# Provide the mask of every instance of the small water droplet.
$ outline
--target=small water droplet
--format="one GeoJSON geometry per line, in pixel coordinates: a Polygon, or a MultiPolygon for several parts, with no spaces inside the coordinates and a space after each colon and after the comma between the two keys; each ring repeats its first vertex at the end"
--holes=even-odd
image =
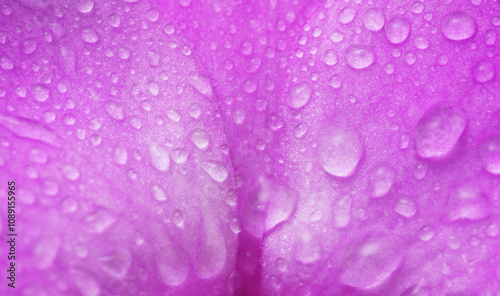
{"type": "Polygon", "coordinates": [[[79,0],[76,6],[78,11],[82,13],[87,13],[91,12],[94,6],[94,0],[79,0]]]}
{"type": "Polygon", "coordinates": [[[205,162],[201,163],[202,168],[209,174],[211,178],[217,182],[223,182],[227,179],[228,175],[228,172],[226,168],[223,163],[216,161],[212,161],[208,162],[205,162]]]}
{"type": "Polygon", "coordinates": [[[183,214],[182,211],[179,210],[175,210],[172,215],[172,220],[177,227],[181,228],[185,225],[184,224],[185,219],[183,214]]]}
{"type": "Polygon", "coordinates": [[[99,37],[97,33],[91,28],[84,28],[82,31],[82,40],[88,43],[96,43],[99,39],[99,37]]]}
{"type": "Polygon", "coordinates": [[[114,119],[120,121],[124,119],[124,110],[123,106],[118,103],[114,102],[108,102],[107,104],[106,102],[105,108],[106,112],[114,119]]]}
{"type": "Polygon", "coordinates": [[[39,102],[45,102],[49,97],[49,91],[45,86],[41,85],[37,85],[32,89],[34,99],[39,102]]]}
{"type": "Polygon", "coordinates": [[[78,179],[80,175],[79,170],[75,167],[71,165],[67,165],[62,168],[62,171],[65,177],[69,180],[73,181],[78,179]]]}
{"type": "Polygon", "coordinates": [[[338,58],[336,54],[333,50],[327,50],[324,55],[322,60],[323,60],[324,63],[329,66],[333,66],[337,64],[338,62],[338,58]]]}
{"type": "Polygon", "coordinates": [[[408,19],[400,17],[395,17],[387,22],[385,26],[385,34],[390,43],[395,44],[400,44],[404,42],[408,37],[410,33],[411,29],[411,25],[408,19]]]}
{"type": "Polygon", "coordinates": [[[290,108],[298,109],[306,105],[310,99],[311,98],[312,90],[308,83],[299,83],[291,88],[290,92],[288,97],[287,104],[290,108]]]}
{"type": "Polygon", "coordinates": [[[37,42],[33,39],[29,39],[25,41],[24,41],[22,45],[22,52],[26,54],[30,54],[34,52],[36,50],[37,46],[37,42]]]}
{"type": "Polygon", "coordinates": [[[383,10],[379,8],[369,8],[365,13],[363,17],[363,23],[366,29],[370,31],[375,32],[380,31],[383,27],[385,23],[385,18],[383,10]]]}
{"type": "Polygon", "coordinates": [[[165,192],[162,187],[161,187],[158,185],[154,185],[151,187],[151,191],[154,198],[159,201],[163,201],[167,200],[167,197],[165,192]]]}
{"type": "Polygon", "coordinates": [[[347,48],[346,53],[346,60],[349,66],[355,69],[363,69],[368,67],[375,62],[375,55],[371,47],[367,46],[359,45],[352,45],[347,48]]]}
{"type": "Polygon", "coordinates": [[[428,48],[430,44],[428,40],[425,36],[419,36],[414,39],[414,44],[416,48],[421,49],[423,50],[428,48]]]}
{"type": "Polygon", "coordinates": [[[161,145],[156,143],[152,143],[149,147],[149,152],[152,166],[158,170],[158,171],[165,172],[167,171],[170,165],[170,158],[167,150],[161,145]]]}
{"type": "Polygon", "coordinates": [[[115,163],[122,165],[126,164],[128,156],[127,149],[125,148],[120,147],[116,148],[113,159],[114,159],[115,163]]]}
{"type": "Polygon", "coordinates": [[[429,226],[423,226],[418,232],[418,236],[420,240],[424,241],[428,241],[432,239],[434,237],[435,233],[433,229],[429,226]]]}
{"type": "Polygon", "coordinates": [[[482,165],[483,168],[490,173],[496,175],[500,175],[500,137],[493,136],[484,140],[481,145],[479,149],[479,153],[482,165]]]}
{"type": "Polygon", "coordinates": [[[371,186],[371,195],[374,197],[382,197],[386,195],[392,187],[395,177],[395,172],[393,168],[386,164],[382,163],[378,163],[371,168],[369,177],[371,186]]]}
{"type": "Polygon", "coordinates": [[[472,75],[475,81],[479,83],[483,83],[491,81],[494,77],[495,73],[495,66],[490,61],[486,60],[484,60],[477,62],[474,66],[472,71],[472,75]]]}
{"type": "Polygon", "coordinates": [[[409,218],[413,217],[416,211],[416,206],[415,202],[411,199],[407,197],[403,197],[399,199],[394,208],[396,212],[397,213],[407,218],[409,218]]]}
{"type": "Polygon", "coordinates": [[[209,143],[209,137],[205,131],[206,130],[198,129],[194,129],[190,134],[189,139],[190,137],[191,142],[195,144],[199,149],[204,149],[208,147],[209,143]]]}

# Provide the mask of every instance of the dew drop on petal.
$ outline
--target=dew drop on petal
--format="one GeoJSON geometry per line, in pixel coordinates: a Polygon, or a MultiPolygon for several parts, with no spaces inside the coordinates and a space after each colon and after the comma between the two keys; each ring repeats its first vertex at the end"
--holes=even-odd
{"type": "Polygon", "coordinates": [[[450,40],[455,41],[459,41],[466,40],[470,38],[476,33],[477,27],[475,20],[467,13],[460,11],[455,11],[447,14],[442,18],[441,23],[441,32],[444,37],[450,40]]]}
{"type": "Polygon", "coordinates": [[[417,124],[414,134],[416,151],[419,156],[423,158],[430,158],[437,159],[445,157],[453,150],[460,137],[464,131],[468,121],[466,113],[460,108],[456,106],[438,106],[429,109],[420,120],[417,124]]]}

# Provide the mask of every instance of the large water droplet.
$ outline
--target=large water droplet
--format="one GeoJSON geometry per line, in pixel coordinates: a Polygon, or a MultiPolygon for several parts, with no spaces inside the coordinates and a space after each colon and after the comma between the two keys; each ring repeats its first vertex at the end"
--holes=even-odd
{"type": "Polygon", "coordinates": [[[227,179],[228,175],[228,172],[225,166],[221,162],[217,161],[212,161],[208,162],[205,162],[201,163],[202,168],[209,174],[212,179],[218,182],[223,182],[227,179]]]}
{"type": "Polygon", "coordinates": [[[447,14],[442,18],[441,23],[441,32],[444,37],[450,40],[455,41],[459,41],[466,40],[470,38],[476,33],[477,27],[475,20],[468,14],[464,12],[460,11],[455,11],[447,14]]]}
{"type": "Polygon", "coordinates": [[[385,23],[385,18],[383,10],[379,8],[369,8],[365,13],[363,17],[363,23],[366,29],[370,31],[375,32],[380,31],[383,27],[385,23]]]}
{"type": "Polygon", "coordinates": [[[356,168],[364,152],[364,144],[358,131],[344,120],[335,120],[322,128],[318,137],[318,159],[320,164],[325,171],[334,176],[341,177],[351,176],[356,168]]]}
{"type": "Polygon", "coordinates": [[[400,17],[395,17],[387,22],[385,26],[385,34],[388,40],[393,44],[400,44],[404,42],[408,37],[410,33],[411,29],[411,25],[408,19],[400,17]]]}
{"type": "Polygon", "coordinates": [[[149,147],[149,152],[152,166],[158,170],[163,172],[167,171],[170,165],[170,158],[167,150],[161,145],[156,143],[152,143],[149,147]]]}
{"type": "Polygon", "coordinates": [[[483,141],[480,147],[479,152],[480,157],[483,168],[490,173],[496,175],[500,175],[500,137],[492,136],[483,141]]]}
{"type": "Polygon", "coordinates": [[[312,91],[311,87],[306,83],[300,83],[300,84],[293,86],[290,91],[287,102],[287,105],[291,108],[297,109],[302,107],[306,105],[311,97],[312,91]]]}
{"type": "Polygon", "coordinates": [[[399,241],[396,237],[391,237],[384,234],[375,233],[364,237],[359,240],[354,242],[345,252],[340,266],[340,279],[343,284],[354,287],[361,288],[368,288],[376,286],[386,281],[399,266],[403,257],[404,252],[399,241]]]}
{"type": "Polygon", "coordinates": [[[88,232],[93,233],[101,233],[108,229],[109,228],[116,222],[116,218],[114,215],[107,211],[103,209],[98,209],[92,214],[86,218],[87,228],[88,232]]]}
{"type": "Polygon", "coordinates": [[[484,60],[477,62],[474,66],[472,71],[472,75],[475,81],[479,83],[483,83],[488,82],[492,80],[495,74],[495,67],[490,61],[486,60],[484,60]]]}
{"type": "Polygon", "coordinates": [[[460,107],[443,105],[431,108],[427,111],[417,124],[414,135],[416,151],[419,156],[423,158],[430,158],[437,159],[445,157],[452,151],[461,135],[464,131],[467,124],[467,115],[460,107]]]}
{"type": "Polygon", "coordinates": [[[53,264],[54,260],[58,254],[61,244],[61,240],[57,237],[44,237],[38,241],[35,247],[33,253],[33,258],[34,262],[39,269],[44,270],[50,268],[53,264]]]}
{"type": "Polygon", "coordinates": [[[359,45],[352,45],[347,48],[346,53],[346,60],[349,66],[355,69],[363,69],[368,67],[375,62],[375,55],[371,47],[367,46],[359,45]]]}

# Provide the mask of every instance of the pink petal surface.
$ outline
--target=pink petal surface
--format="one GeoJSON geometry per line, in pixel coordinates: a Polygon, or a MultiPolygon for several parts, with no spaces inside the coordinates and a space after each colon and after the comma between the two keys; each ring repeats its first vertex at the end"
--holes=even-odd
{"type": "MultiPolygon", "coordinates": [[[[499,215],[500,123],[499,45],[500,7],[496,1],[397,2],[275,1],[116,0],[112,1],[4,0],[0,6],[0,195],[8,196],[7,181],[16,181],[17,234],[16,289],[12,289],[2,274],[0,295],[304,295],[500,295],[499,215]]],[[[0,203],[0,234],[7,238],[7,201],[0,203]]],[[[0,261],[2,271],[9,264],[7,244],[2,242],[0,261]]]]}

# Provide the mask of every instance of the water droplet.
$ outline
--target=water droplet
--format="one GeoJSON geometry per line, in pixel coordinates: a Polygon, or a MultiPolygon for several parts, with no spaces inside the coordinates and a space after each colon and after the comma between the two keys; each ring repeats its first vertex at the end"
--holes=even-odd
{"type": "Polygon", "coordinates": [[[411,29],[411,25],[408,19],[400,17],[395,17],[387,22],[385,26],[385,34],[390,43],[395,44],[400,44],[404,42],[408,37],[410,33],[411,29]]]}
{"type": "Polygon", "coordinates": [[[425,36],[419,36],[414,39],[414,44],[416,48],[421,49],[423,50],[428,48],[430,44],[428,40],[425,36]]]}
{"type": "Polygon", "coordinates": [[[44,164],[46,163],[48,159],[48,155],[43,151],[38,149],[34,149],[29,152],[29,154],[28,159],[33,162],[40,164],[44,164]]]}
{"type": "Polygon", "coordinates": [[[70,270],[73,275],[75,284],[78,288],[80,295],[85,296],[97,296],[101,295],[101,289],[100,285],[93,276],[85,272],[76,270],[70,270]]]}
{"type": "Polygon", "coordinates": [[[87,231],[91,233],[101,233],[108,229],[114,224],[115,224],[116,220],[115,216],[109,212],[103,209],[98,209],[92,214],[86,218],[87,227],[87,231]]]}
{"type": "Polygon", "coordinates": [[[487,227],[486,234],[491,237],[497,237],[500,233],[500,229],[499,225],[495,222],[493,222],[487,227]]]}
{"type": "Polygon", "coordinates": [[[160,15],[158,10],[154,9],[147,12],[146,17],[150,22],[156,22],[159,18],[160,15]]]}
{"type": "Polygon", "coordinates": [[[12,132],[19,137],[24,138],[40,141],[55,147],[61,147],[61,140],[57,134],[51,129],[38,122],[25,118],[12,116],[8,116],[0,114],[0,124],[12,132]]]}
{"type": "Polygon", "coordinates": [[[215,161],[211,161],[209,162],[205,162],[201,163],[202,168],[209,174],[211,178],[217,182],[223,182],[227,179],[228,175],[228,172],[225,166],[221,162],[215,161]]]}
{"type": "Polygon", "coordinates": [[[132,261],[132,256],[128,249],[124,247],[120,247],[112,253],[108,255],[99,257],[98,260],[100,266],[102,270],[112,277],[119,279],[123,279],[126,275],[131,265],[132,261]]]}
{"type": "Polygon", "coordinates": [[[413,217],[416,211],[416,206],[415,202],[411,199],[407,197],[403,197],[399,199],[394,208],[396,212],[397,213],[407,218],[409,218],[413,217]]]}
{"type": "Polygon", "coordinates": [[[167,150],[161,145],[156,143],[152,143],[149,147],[149,152],[152,166],[159,171],[163,172],[167,171],[170,165],[170,158],[167,150]]]}
{"type": "Polygon", "coordinates": [[[192,0],[179,0],[179,5],[183,7],[188,7],[190,5],[192,0]]]}
{"type": "Polygon", "coordinates": [[[330,38],[333,42],[337,43],[343,41],[344,37],[344,34],[342,32],[338,31],[337,32],[336,30],[331,33],[330,38]]]}
{"type": "Polygon", "coordinates": [[[170,286],[176,286],[180,285],[185,282],[188,276],[189,272],[189,262],[187,257],[182,249],[178,246],[173,246],[171,242],[167,242],[167,243],[160,251],[156,253],[157,255],[156,261],[158,272],[162,281],[166,284],[170,286]]]}
{"type": "Polygon", "coordinates": [[[418,236],[420,240],[424,241],[428,241],[432,239],[434,237],[435,233],[433,229],[429,226],[423,226],[418,232],[418,236]]]}
{"type": "Polygon", "coordinates": [[[9,70],[13,69],[14,65],[13,61],[10,59],[6,57],[2,57],[1,59],[0,57],[0,67],[5,70],[9,70]]]}
{"type": "Polygon", "coordinates": [[[260,67],[262,63],[262,59],[259,57],[255,57],[251,59],[247,67],[246,73],[255,73],[260,67]]]}
{"type": "Polygon", "coordinates": [[[346,53],[346,60],[349,66],[355,69],[363,69],[368,67],[375,62],[375,55],[371,47],[367,46],[359,45],[352,45],[347,48],[346,53]]]}
{"type": "Polygon", "coordinates": [[[332,76],[331,76],[328,82],[328,85],[336,89],[340,88],[340,87],[342,83],[342,79],[340,75],[336,74],[332,76]]]}
{"type": "Polygon", "coordinates": [[[385,18],[383,10],[379,8],[369,8],[365,13],[363,17],[363,23],[366,29],[370,31],[375,32],[380,31],[383,27],[385,23],[385,18]]]}
{"type": "Polygon", "coordinates": [[[313,232],[304,228],[303,230],[297,232],[296,241],[294,246],[295,250],[294,254],[297,261],[306,264],[311,264],[317,262],[321,257],[321,253],[322,249],[320,241],[317,235],[313,232]]]}
{"type": "Polygon", "coordinates": [[[354,18],[356,14],[356,10],[354,8],[350,7],[345,7],[340,13],[338,17],[339,22],[342,24],[348,24],[353,21],[354,18]]]}
{"type": "Polygon", "coordinates": [[[451,191],[447,204],[448,211],[448,217],[450,221],[455,221],[466,220],[475,221],[485,219],[489,214],[489,210],[490,206],[486,198],[479,188],[478,184],[471,182],[460,184],[451,191]]]}
{"type": "Polygon", "coordinates": [[[419,156],[423,158],[428,158],[437,159],[445,157],[454,149],[458,140],[464,131],[467,124],[467,115],[461,108],[454,106],[443,105],[431,108],[427,111],[417,124],[414,135],[416,151],[419,156]]]}
{"type": "Polygon", "coordinates": [[[491,30],[486,31],[484,38],[484,40],[485,44],[489,46],[493,46],[496,42],[496,33],[494,29],[489,29],[491,30]]]}
{"type": "Polygon", "coordinates": [[[91,12],[94,6],[94,0],[79,0],[76,6],[78,11],[82,13],[87,13],[91,12]]]}
{"type": "Polygon", "coordinates": [[[479,149],[479,153],[482,165],[483,168],[490,173],[496,175],[500,175],[500,137],[493,136],[484,140],[481,145],[479,149]]]}
{"type": "Polygon", "coordinates": [[[167,197],[165,191],[158,185],[154,185],[151,187],[151,191],[154,198],[159,201],[163,201],[167,200],[167,197]]]}
{"type": "Polygon", "coordinates": [[[337,64],[338,62],[338,58],[336,54],[333,50],[327,50],[324,55],[322,60],[323,60],[324,63],[329,66],[333,66],[337,64]]]}
{"type": "Polygon", "coordinates": [[[62,171],[65,177],[69,180],[73,181],[78,179],[80,175],[79,170],[75,167],[71,165],[67,165],[62,168],[62,171]]]}
{"type": "Polygon", "coordinates": [[[475,20],[467,13],[460,11],[455,11],[447,14],[442,18],[441,23],[441,32],[444,37],[450,40],[455,41],[459,41],[466,40],[470,38],[476,33],[477,27],[475,20]]]}
{"type": "Polygon", "coordinates": [[[128,156],[127,150],[126,148],[118,147],[115,151],[113,159],[114,159],[115,163],[122,165],[126,164],[128,156]]]}
{"type": "Polygon", "coordinates": [[[185,219],[183,214],[182,211],[178,210],[175,210],[172,215],[172,219],[175,225],[180,228],[183,227],[185,219]]]}
{"type": "Polygon", "coordinates": [[[285,272],[287,270],[288,266],[287,262],[284,258],[280,257],[278,259],[277,257],[275,264],[277,269],[281,272],[285,272]]]}
{"type": "Polygon", "coordinates": [[[291,88],[288,98],[287,103],[287,105],[291,108],[297,109],[302,107],[306,105],[310,99],[311,98],[312,90],[308,83],[299,83],[291,88]]]}
{"type": "Polygon", "coordinates": [[[341,120],[336,120],[323,127],[318,136],[318,159],[320,164],[325,171],[334,176],[341,177],[346,177],[352,175],[358,164],[364,152],[364,144],[358,131],[346,122],[341,120]]]}
{"type": "Polygon", "coordinates": [[[93,29],[89,28],[86,28],[82,30],[82,40],[88,43],[95,43],[99,40],[99,36],[97,34],[93,29]]]}
{"type": "Polygon", "coordinates": [[[121,18],[120,16],[116,14],[112,14],[109,18],[109,22],[110,26],[114,27],[115,28],[119,27],[121,23],[121,18]]]}
{"type": "Polygon", "coordinates": [[[346,196],[339,198],[333,202],[333,223],[336,228],[342,228],[347,227],[351,219],[351,209],[352,199],[350,195],[346,195],[346,196]]]}
{"type": "Polygon", "coordinates": [[[106,112],[114,119],[120,121],[124,119],[124,110],[123,106],[118,103],[114,102],[108,102],[107,104],[106,102],[105,108],[106,112]]]}
{"type": "Polygon", "coordinates": [[[171,156],[173,161],[178,164],[181,164],[186,162],[188,156],[188,152],[186,149],[182,148],[177,148],[172,151],[171,156]]]}
{"type": "Polygon", "coordinates": [[[424,5],[423,3],[419,1],[415,1],[412,5],[411,10],[413,13],[418,14],[422,13],[424,9],[424,5]]]}
{"type": "Polygon", "coordinates": [[[22,52],[26,54],[30,54],[34,52],[36,50],[37,46],[37,42],[33,39],[29,39],[25,41],[24,41],[22,45],[22,52]]]}
{"type": "Polygon", "coordinates": [[[382,163],[379,163],[371,168],[369,176],[371,188],[371,196],[376,197],[382,197],[386,195],[392,187],[395,177],[395,172],[393,168],[386,164],[382,163]]]}
{"type": "Polygon", "coordinates": [[[233,233],[237,234],[241,232],[239,220],[238,218],[235,218],[231,220],[230,224],[230,228],[233,233]]]}
{"type": "Polygon", "coordinates": [[[191,76],[189,80],[190,85],[193,86],[195,90],[199,92],[200,94],[209,99],[213,98],[213,90],[209,79],[203,76],[191,76]]]}
{"type": "Polygon", "coordinates": [[[45,102],[49,97],[49,91],[45,86],[41,85],[37,85],[32,89],[34,99],[39,102],[45,102]]]}
{"type": "Polygon", "coordinates": [[[474,66],[472,71],[472,75],[475,81],[479,83],[483,83],[488,82],[492,80],[495,74],[495,68],[493,64],[489,61],[485,60],[484,60],[477,62],[474,66]]]}
{"type": "Polygon", "coordinates": [[[200,129],[194,129],[190,134],[190,140],[200,149],[204,149],[208,147],[209,143],[209,138],[207,134],[204,130],[200,129]]]}
{"type": "Polygon", "coordinates": [[[33,259],[37,267],[41,270],[45,270],[51,267],[59,251],[61,244],[61,240],[57,237],[44,237],[38,241],[34,249],[33,254],[33,259]]]}
{"type": "Polygon", "coordinates": [[[354,242],[344,253],[340,266],[340,279],[343,284],[353,287],[365,289],[376,286],[386,281],[399,266],[403,257],[404,251],[401,247],[400,239],[383,234],[374,233],[366,236],[359,240],[354,242]]]}

